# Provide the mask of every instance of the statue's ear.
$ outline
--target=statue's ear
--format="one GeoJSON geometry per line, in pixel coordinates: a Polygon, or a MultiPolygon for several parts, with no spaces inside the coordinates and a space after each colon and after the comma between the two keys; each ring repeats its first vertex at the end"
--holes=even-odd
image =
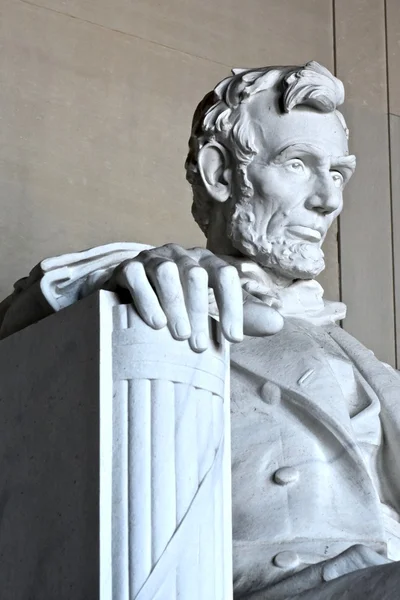
{"type": "Polygon", "coordinates": [[[222,145],[217,142],[211,142],[203,146],[199,152],[197,161],[200,173],[203,183],[211,197],[218,202],[225,202],[231,195],[231,191],[232,173],[230,155],[227,149],[222,145]]]}

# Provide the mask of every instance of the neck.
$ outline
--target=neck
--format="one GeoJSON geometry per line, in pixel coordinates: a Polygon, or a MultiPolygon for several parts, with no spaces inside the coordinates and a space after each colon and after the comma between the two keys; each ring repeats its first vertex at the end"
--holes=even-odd
{"type": "Polygon", "coordinates": [[[265,267],[261,267],[263,270],[271,280],[271,281],[276,288],[282,289],[287,287],[291,285],[295,280],[294,278],[284,276],[278,273],[271,268],[265,267]]]}

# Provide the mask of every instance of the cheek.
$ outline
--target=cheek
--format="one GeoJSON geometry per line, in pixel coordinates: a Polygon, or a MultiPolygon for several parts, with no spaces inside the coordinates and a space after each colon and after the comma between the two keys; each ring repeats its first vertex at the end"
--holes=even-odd
{"type": "Polygon", "coordinates": [[[274,194],[270,194],[266,197],[264,194],[254,195],[252,203],[252,209],[254,217],[253,228],[258,235],[263,235],[274,236],[278,235],[287,218],[287,216],[290,212],[290,208],[285,207],[283,198],[276,193],[274,194]]]}
{"type": "Polygon", "coordinates": [[[283,213],[289,212],[301,204],[306,194],[306,183],[297,178],[292,178],[285,172],[281,169],[273,168],[267,168],[254,173],[251,179],[254,189],[254,197],[257,202],[264,206],[268,206],[268,210],[271,215],[278,211],[283,213]]]}

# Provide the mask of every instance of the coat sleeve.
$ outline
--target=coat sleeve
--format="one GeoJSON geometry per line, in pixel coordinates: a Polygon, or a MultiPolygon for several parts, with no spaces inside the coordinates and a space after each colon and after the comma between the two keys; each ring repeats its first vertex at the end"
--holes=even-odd
{"type": "Polygon", "coordinates": [[[152,247],[148,245],[131,243],[114,243],[71,254],[66,254],[44,260],[34,268],[28,276],[16,282],[13,293],[0,304],[0,340],[74,303],[93,292],[102,288],[110,278],[115,268],[124,261],[136,257],[138,253],[152,247]]]}

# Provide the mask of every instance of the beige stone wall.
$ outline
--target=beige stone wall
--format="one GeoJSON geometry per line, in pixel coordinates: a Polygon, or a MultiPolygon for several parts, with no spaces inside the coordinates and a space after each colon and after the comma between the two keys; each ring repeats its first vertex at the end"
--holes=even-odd
{"type": "MultiPolygon", "coordinates": [[[[392,364],[395,358],[392,216],[400,229],[400,216],[392,208],[390,190],[387,65],[390,73],[392,112],[399,116],[399,62],[398,42],[400,17],[397,0],[358,0],[161,0],[0,0],[0,195],[2,204],[0,297],[7,294],[13,282],[43,257],[117,240],[128,240],[158,244],[173,241],[189,246],[205,243],[190,215],[191,195],[182,170],[193,110],[199,99],[234,66],[302,63],[314,58],[342,76],[350,93],[347,115],[354,134],[354,145],[362,167],[347,196],[348,201],[340,229],[339,252],[336,229],[332,231],[326,246],[328,268],[321,278],[330,298],[342,296],[351,308],[347,327],[392,364]]],[[[400,154],[400,117],[391,118],[393,155],[400,154]]],[[[398,168],[392,168],[392,177],[400,177],[398,168]]]]}

